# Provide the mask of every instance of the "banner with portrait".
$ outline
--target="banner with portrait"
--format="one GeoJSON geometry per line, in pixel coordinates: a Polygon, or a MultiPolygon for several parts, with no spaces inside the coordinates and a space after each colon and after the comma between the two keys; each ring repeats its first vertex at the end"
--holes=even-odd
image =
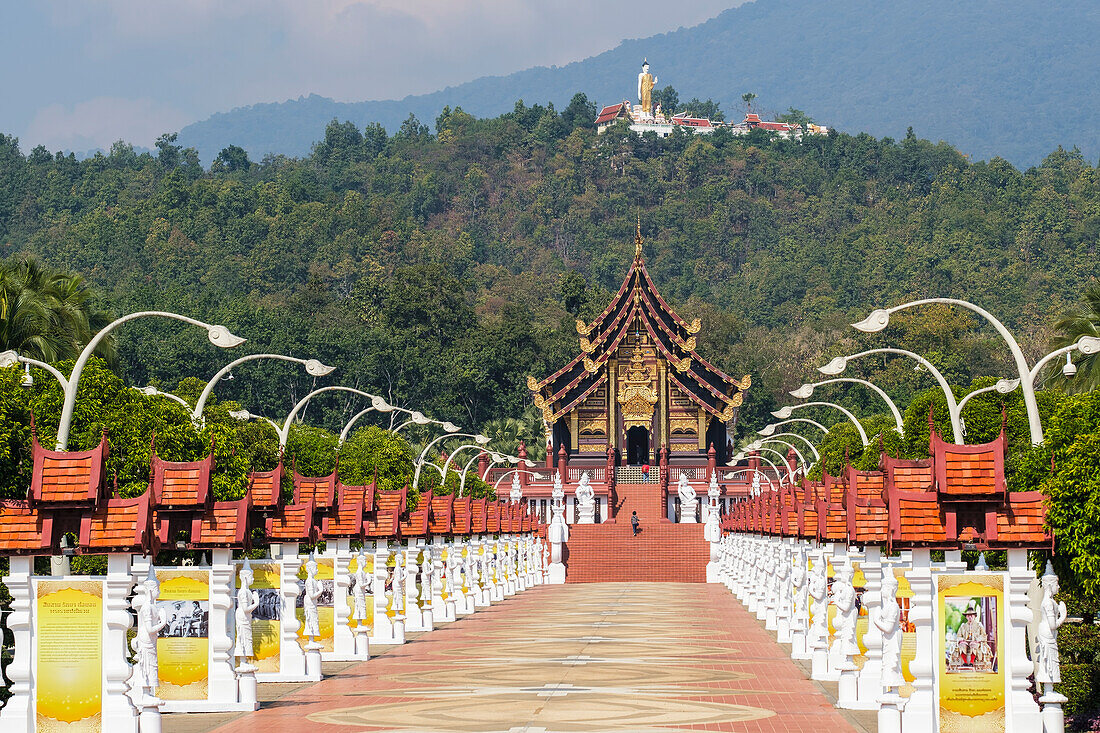
{"type": "Polygon", "coordinates": [[[200,700],[208,698],[209,659],[210,571],[199,568],[162,568],[155,571],[160,587],[160,595],[157,605],[167,621],[157,641],[159,682],[156,692],[157,696],[166,700],[200,700]]]}
{"type": "Polygon", "coordinates": [[[103,678],[104,659],[103,651],[105,580],[71,576],[66,578],[35,579],[34,635],[36,664],[34,689],[36,712],[36,730],[64,730],[70,733],[100,733],[102,728],[103,678]]]}
{"type": "Polygon", "coordinates": [[[984,733],[1005,730],[1006,677],[1001,656],[1002,646],[1006,639],[1006,615],[1008,610],[1004,602],[1004,575],[996,572],[936,575],[937,600],[936,633],[938,648],[937,660],[940,730],[946,732],[984,733]]]}

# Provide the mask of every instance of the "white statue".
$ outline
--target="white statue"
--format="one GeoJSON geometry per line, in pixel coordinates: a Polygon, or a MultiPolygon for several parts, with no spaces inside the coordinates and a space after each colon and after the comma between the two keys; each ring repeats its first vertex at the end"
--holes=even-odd
{"type": "Polygon", "coordinates": [[[804,591],[807,578],[805,558],[802,553],[802,548],[795,550],[794,563],[790,577],[793,591],[790,628],[794,632],[806,631],[805,617],[806,603],[804,591]]]}
{"type": "Polygon", "coordinates": [[[522,497],[522,492],[519,477],[519,469],[516,470],[512,478],[510,494],[510,501],[514,504],[519,502],[522,497]]]}
{"type": "Polygon", "coordinates": [[[901,621],[901,609],[897,599],[899,582],[890,566],[884,565],[882,569],[881,590],[881,603],[871,619],[882,635],[881,684],[887,694],[893,693],[906,682],[903,676],[901,656],[903,635],[901,621]]]}
{"type": "Polygon", "coordinates": [[[691,486],[685,473],[681,470],[678,481],[677,490],[680,503],[680,523],[697,523],[696,514],[698,501],[696,492],[691,486]]]}
{"type": "Polygon", "coordinates": [[[353,605],[352,619],[361,623],[368,619],[367,604],[367,598],[368,586],[373,584],[373,574],[366,573],[366,555],[361,549],[356,559],[357,568],[350,580],[352,585],[353,605]]]}
{"type": "Polygon", "coordinates": [[[1045,696],[1052,696],[1054,692],[1053,685],[1060,682],[1060,664],[1057,640],[1058,628],[1066,621],[1067,609],[1063,601],[1055,601],[1054,597],[1059,591],[1059,582],[1049,560],[1041,580],[1043,595],[1039,611],[1037,638],[1037,667],[1035,681],[1044,685],[1045,696]]]}
{"type": "Polygon", "coordinates": [[[394,557],[395,564],[393,568],[391,584],[391,602],[390,607],[395,613],[399,615],[403,612],[405,605],[404,578],[405,570],[400,553],[396,553],[394,557]]]}
{"type": "Polygon", "coordinates": [[[250,587],[254,579],[254,573],[250,566],[249,561],[246,557],[239,573],[240,587],[237,592],[237,600],[235,612],[235,637],[234,656],[242,659],[241,669],[250,665],[250,659],[255,656],[254,651],[252,623],[252,615],[259,605],[259,596],[250,587]]]}
{"type": "Polygon", "coordinates": [[[589,473],[583,472],[575,492],[578,512],[577,522],[583,524],[589,524],[594,523],[594,491],[591,487],[589,473]]]}
{"type": "Polygon", "coordinates": [[[858,613],[855,590],[853,584],[853,571],[849,562],[845,561],[838,576],[834,579],[833,588],[833,602],[836,608],[836,616],[834,622],[837,640],[840,644],[838,652],[845,657],[859,655],[857,640],[856,624],[858,613]]]}
{"type": "Polygon", "coordinates": [[[753,471],[753,476],[751,490],[751,496],[759,496],[761,492],[761,475],[759,471],[753,471]]]}
{"type": "Polygon", "coordinates": [[[810,575],[808,594],[810,598],[812,619],[810,628],[809,645],[811,649],[818,648],[823,644],[827,646],[827,603],[828,585],[825,560],[820,557],[814,557],[814,567],[810,575]]]}
{"type": "Polygon", "coordinates": [[[303,635],[309,643],[316,643],[316,638],[321,635],[319,624],[318,600],[322,594],[323,588],[316,576],[319,567],[312,552],[306,564],[307,576],[304,582],[303,591],[303,604],[304,626],[303,635]]]}
{"type": "Polygon", "coordinates": [[[159,633],[167,624],[167,613],[157,607],[160,587],[153,566],[150,565],[147,577],[142,586],[142,594],[135,598],[137,617],[136,635],[131,642],[131,648],[134,652],[136,665],[136,687],[140,687],[143,699],[155,698],[155,691],[159,683],[158,655],[157,644],[159,633]]]}

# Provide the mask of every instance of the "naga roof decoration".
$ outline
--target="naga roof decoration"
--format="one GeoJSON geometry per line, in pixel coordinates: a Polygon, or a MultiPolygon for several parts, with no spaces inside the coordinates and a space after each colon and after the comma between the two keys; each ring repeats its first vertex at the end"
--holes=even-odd
{"type": "Polygon", "coordinates": [[[701,328],[699,319],[688,322],[675,313],[658,291],[647,271],[642,253],[640,226],[636,233],[634,259],[623,283],[607,308],[590,324],[577,320],[576,325],[581,353],[558,371],[541,381],[529,376],[526,384],[534,395],[534,403],[542,412],[547,423],[551,424],[581,403],[607,379],[605,366],[635,322],[641,324],[671,368],[668,373],[670,380],[694,402],[707,412],[725,421],[732,419],[735,408],[742,404],[744,393],[752,383],[748,374],[740,380],[727,376],[696,353],[696,336],[701,328]]]}

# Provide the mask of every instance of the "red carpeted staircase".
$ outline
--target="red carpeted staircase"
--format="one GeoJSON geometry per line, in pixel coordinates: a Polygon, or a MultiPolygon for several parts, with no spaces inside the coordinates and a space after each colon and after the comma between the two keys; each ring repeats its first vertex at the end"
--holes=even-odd
{"type": "Polygon", "coordinates": [[[618,484],[616,488],[615,519],[613,523],[570,526],[570,534],[565,553],[567,583],[633,581],[678,582],[705,582],[705,570],[709,557],[709,547],[703,538],[703,526],[699,524],[673,524],[662,519],[665,515],[660,488],[655,484],[618,484]],[[637,537],[633,536],[630,521],[631,511],[637,511],[641,522],[641,531],[637,537]]]}

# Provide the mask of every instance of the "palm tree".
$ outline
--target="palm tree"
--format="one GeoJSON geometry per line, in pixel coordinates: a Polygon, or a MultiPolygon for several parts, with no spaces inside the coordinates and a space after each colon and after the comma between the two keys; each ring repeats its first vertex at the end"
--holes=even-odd
{"type": "MultiPolygon", "coordinates": [[[[109,316],[96,308],[93,302],[93,293],[82,276],[46,268],[33,259],[17,259],[0,263],[0,350],[12,349],[25,356],[48,362],[55,362],[75,358],[96,333],[110,321],[109,316]]],[[[108,337],[96,352],[111,362],[115,360],[116,352],[114,340],[108,337]]]]}
{"type": "MultiPolygon", "coordinates": [[[[1053,344],[1056,348],[1072,345],[1082,336],[1100,337],[1100,283],[1095,283],[1086,287],[1084,294],[1084,309],[1069,312],[1056,322],[1054,327],[1058,334],[1053,344]]],[[[1100,365],[1095,354],[1075,357],[1077,372],[1075,376],[1067,379],[1059,370],[1050,380],[1051,386],[1057,386],[1068,392],[1088,392],[1100,386],[1100,365]]]]}

